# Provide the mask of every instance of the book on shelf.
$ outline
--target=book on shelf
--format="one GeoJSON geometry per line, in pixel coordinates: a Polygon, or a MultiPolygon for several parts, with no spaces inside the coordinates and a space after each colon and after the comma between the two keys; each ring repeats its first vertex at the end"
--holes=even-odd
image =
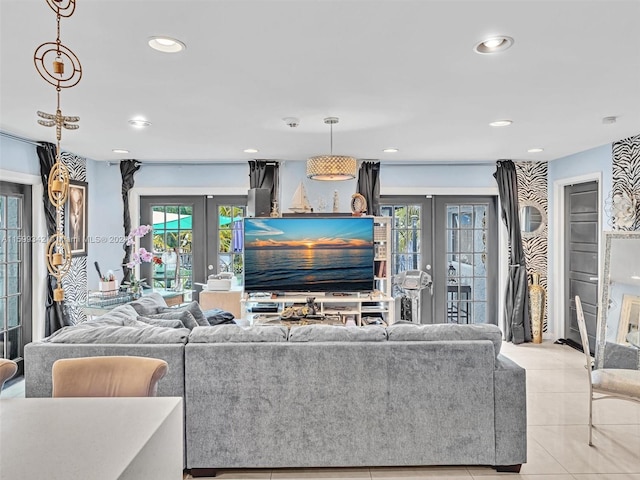
{"type": "Polygon", "coordinates": [[[376,275],[378,277],[382,278],[386,277],[386,264],[387,262],[383,260],[377,262],[376,275]]]}

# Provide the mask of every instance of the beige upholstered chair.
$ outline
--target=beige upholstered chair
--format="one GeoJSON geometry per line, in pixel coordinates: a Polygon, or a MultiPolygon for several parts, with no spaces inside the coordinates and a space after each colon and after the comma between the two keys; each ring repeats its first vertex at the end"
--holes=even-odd
{"type": "Polygon", "coordinates": [[[6,359],[0,359],[0,390],[1,390],[5,382],[13,377],[16,373],[18,369],[16,362],[6,359]]]}
{"type": "Polygon", "coordinates": [[[168,370],[168,365],[165,361],[152,358],[128,356],[106,356],[102,357],[87,357],[56,360],[53,365],[52,372],[53,390],[52,397],[147,397],[156,396],[158,381],[164,377],[168,370]]]}
{"type": "Polygon", "coordinates": [[[591,365],[591,358],[584,314],[579,296],[575,296],[575,300],[577,317],[583,349],[586,356],[587,363],[586,367],[588,371],[590,390],[589,415],[589,445],[592,446],[592,433],[593,423],[592,419],[593,401],[609,398],[615,398],[637,402],[640,402],[640,370],[620,369],[600,369],[592,370],[591,365]],[[604,395],[594,398],[594,393],[604,395]]]}

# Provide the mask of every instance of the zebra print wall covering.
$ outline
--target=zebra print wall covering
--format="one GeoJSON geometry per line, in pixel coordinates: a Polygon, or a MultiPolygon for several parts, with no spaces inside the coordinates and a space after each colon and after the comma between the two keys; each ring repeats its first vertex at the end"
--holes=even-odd
{"type": "MultiPolygon", "coordinates": [[[[520,204],[533,204],[540,207],[548,219],[548,162],[514,162],[518,181],[518,199],[520,204]]],[[[523,236],[523,245],[527,266],[527,272],[530,276],[534,272],[540,273],[540,283],[548,293],[547,278],[548,267],[547,263],[548,253],[548,225],[545,224],[544,229],[537,234],[530,236],[523,236]]],[[[545,298],[545,307],[543,331],[547,332],[548,309],[546,305],[548,294],[545,298]]]]}
{"type": "MultiPolygon", "coordinates": [[[[63,287],[65,291],[65,299],[64,304],[65,314],[72,324],[76,324],[86,320],[86,316],[79,307],[87,302],[87,256],[78,257],[73,255],[69,273],[63,279],[63,287]]],[[[86,159],[71,153],[66,152],[62,152],[61,157],[62,162],[69,170],[71,180],[86,181],[87,177],[86,159]]]]}
{"type": "Polygon", "coordinates": [[[623,230],[640,230],[640,134],[612,143],[612,190],[608,202],[616,195],[627,195],[632,198],[636,198],[635,207],[635,218],[630,226],[615,225],[615,218],[610,219],[614,229],[623,230]]]}

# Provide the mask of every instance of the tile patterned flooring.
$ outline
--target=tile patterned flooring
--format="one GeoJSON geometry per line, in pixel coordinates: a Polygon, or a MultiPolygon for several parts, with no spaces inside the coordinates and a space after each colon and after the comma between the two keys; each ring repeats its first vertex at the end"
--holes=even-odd
{"type": "MultiPolygon", "coordinates": [[[[418,480],[442,478],[448,480],[494,480],[506,476],[528,480],[640,480],[640,404],[615,400],[605,400],[594,403],[594,447],[588,447],[588,383],[583,354],[569,347],[546,342],[540,345],[527,344],[517,346],[505,343],[501,352],[527,369],[528,460],[519,474],[497,474],[492,468],[463,467],[307,469],[226,471],[219,474],[215,479],[270,479],[274,480],[297,479],[331,479],[418,480]]],[[[23,381],[3,389],[2,396],[24,396],[23,381]]]]}

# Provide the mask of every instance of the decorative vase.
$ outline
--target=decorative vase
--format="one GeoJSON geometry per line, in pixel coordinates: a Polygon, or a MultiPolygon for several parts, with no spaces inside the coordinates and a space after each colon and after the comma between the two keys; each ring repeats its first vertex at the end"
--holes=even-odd
{"type": "Polygon", "coordinates": [[[545,299],[546,292],[543,286],[539,284],[540,273],[532,273],[532,283],[529,287],[530,306],[532,329],[533,343],[537,344],[542,343],[542,334],[544,317],[545,299]]]}

